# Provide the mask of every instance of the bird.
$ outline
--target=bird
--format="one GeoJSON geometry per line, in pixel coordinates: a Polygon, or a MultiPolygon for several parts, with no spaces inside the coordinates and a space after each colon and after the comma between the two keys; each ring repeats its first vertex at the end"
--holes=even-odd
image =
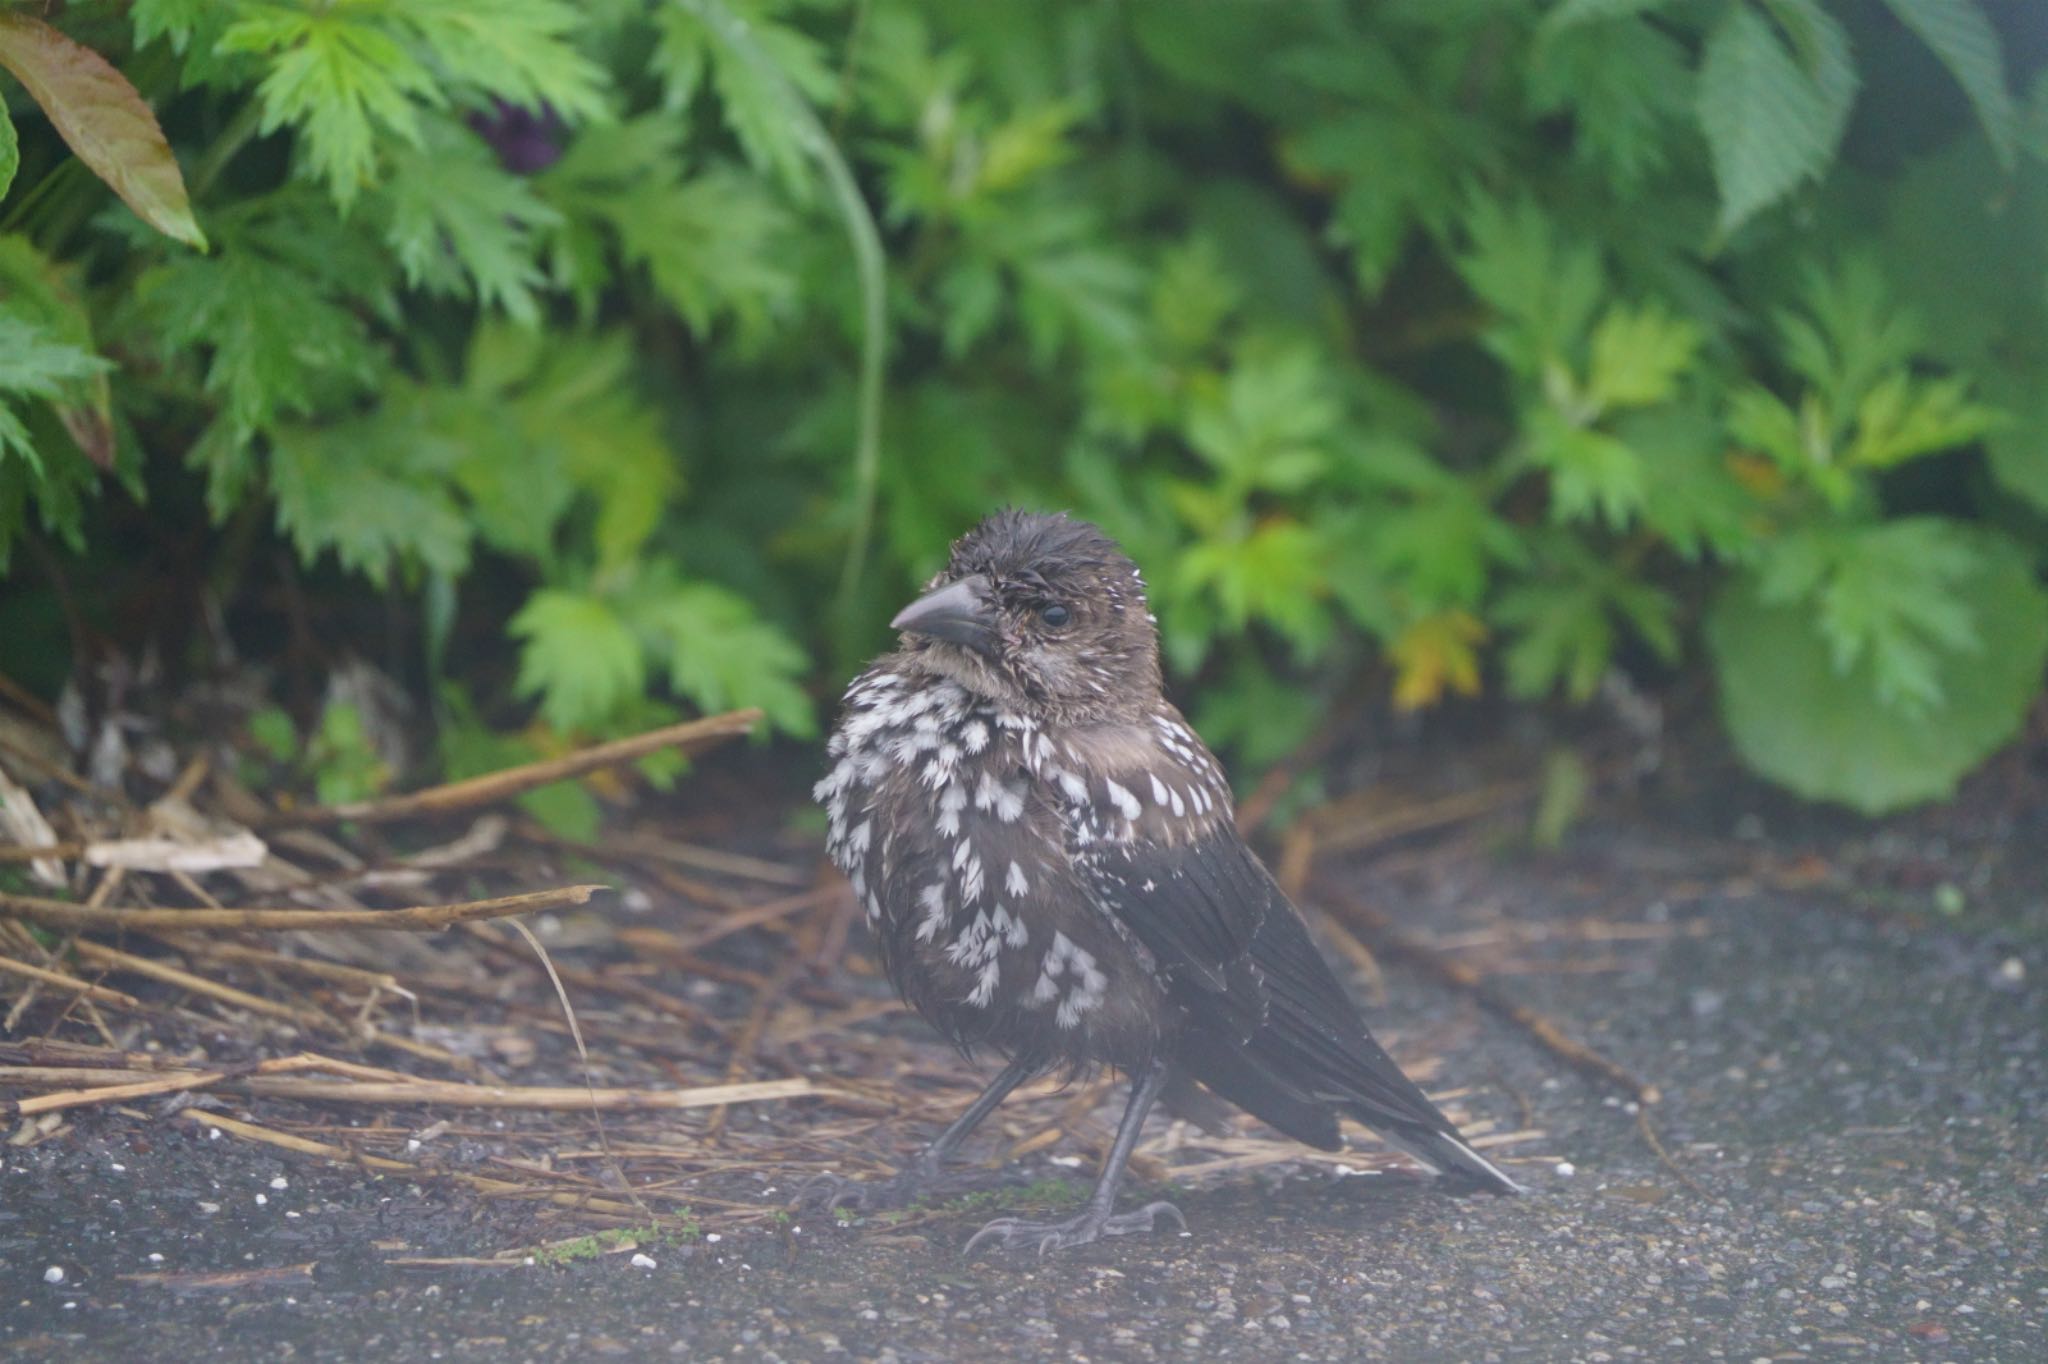
{"type": "Polygon", "coordinates": [[[965,1245],[1052,1252],[1186,1221],[1170,1202],[1116,1211],[1119,1184],[1148,1114],[1161,1097],[1235,1105],[1291,1138],[1324,1150],[1341,1149],[1340,1119],[1353,1118],[1460,1186],[1506,1195],[1523,1190],[1476,1151],[1376,1042],[1293,905],[1237,831],[1231,790],[1219,762],[1164,693],[1157,627],[1138,565],[1099,527],[1068,514],[1003,509],[953,543],[945,568],[890,623],[900,642],[849,683],[814,796],[828,814],[827,853],[848,878],[893,986],[910,1006],[965,1054],[989,1049],[1006,1062],[978,1098],[890,1180],[860,1182],[832,1174],[813,1181],[806,1195],[835,1210],[899,1207],[942,1185],[945,1162],[1015,1087],[1036,1075],[1107,1068],[1130,1078],[1129,1102],[1082,1211],[1063,1220],[995,1219],[965,1245]]]}

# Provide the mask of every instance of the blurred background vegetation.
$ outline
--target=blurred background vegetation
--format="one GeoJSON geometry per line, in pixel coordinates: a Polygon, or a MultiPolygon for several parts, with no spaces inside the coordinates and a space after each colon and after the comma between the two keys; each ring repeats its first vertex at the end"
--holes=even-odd
{"type": "MultiPolygon", "coordinates": [[[[360,653],[431,701],[441,767],[453,775],[690,710],[752,704],[801,737],[953,536],[1000,503],[1072,508],[1116,534],[1147,569],[1178,694],[1247,777],[1300,743],[1361,678],[1402,709],[1484,691],[1587,702],[1610,676],[1711,668],[1729,735],[1750,765],[1792,790],[1876,811],[1935,797],[2022,729],[2048,643],[2048,7],[2032,0],[631,0],[38,0],[0,13],[0,673],[47,696],[125,665],[200,676],[240,655],[275,668],[256,741],[335,797],[395,779],[365,740],[361,690],[305,690],[360,653]]],[[[575,787],[545,813],[571,828],[594,816],[575,787]]]]}

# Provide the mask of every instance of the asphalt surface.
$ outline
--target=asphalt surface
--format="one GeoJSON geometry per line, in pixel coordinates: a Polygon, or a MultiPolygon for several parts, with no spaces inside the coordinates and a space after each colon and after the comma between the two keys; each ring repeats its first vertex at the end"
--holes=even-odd
{"type": "Polygon", "coordinates": [[[1557,854],[1480,853],[1419,877],[1359,871],[1358,884],[1387,915],[1430,934],[1509,921],[1558,933],[1520,951],[1501,987],[1662,1089],[1653,1119],[1671,1163],[1659,1158],[1613,1085],[1581,1074],[1466,998],[1393,962],[1375,1024],[1426,1034],[1471,1109],[1544,1133],[1511,1169],[1535,1191],[1526,1199],[1448,1198],[1420,1178],[1265,1172],[1225,1178],[1178,1196],[1193,1233],[1105,1243],[1051,1259],[959,1255],[978,1216],[900,1231],[798,1222],[786,1230],[556,1267],[421,1270],[387,1264],[393,1244],[427,1255],[481,1254],[506,1242],[490,1205],[115,1115],[82,1116],[63,1139],[0,1154],[0,1354],[30,1359],[585,1360],[596,1357],[777,1360],[1552,1360],[2048,1360],[2048,816],[1870,829],[1782,808],[1763,822],[1718,807],[1700,818],[1596,820],[1557,854]],[[227,1288],[123,1276],[252,1270],[273,1276],[227,1288]],[[1648,936],[1587,939],[1587,917],[1648,936]]]}

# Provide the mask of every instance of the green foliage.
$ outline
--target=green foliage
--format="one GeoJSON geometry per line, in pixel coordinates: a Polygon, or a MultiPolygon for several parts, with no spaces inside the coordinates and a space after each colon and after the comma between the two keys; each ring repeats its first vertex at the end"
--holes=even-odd
{"type": "MultiPolygon", "coordinates": [[[[318,572],[417,605],[424,665],[439,672],[442,764],[457,775],[694,709],[758,704],[784,732],[815,733],[818,695],[882,638],[889,611],[939,563],[947,540],[998,503],[1071,507],[1101,522],[1143,562],[1175,681],[1199,684],[1196,719],[1251,769],[1299,746],[1366,657],[1383,656],[1400,707],[1486,690],[1588,701],[1617,663],[1682,664],[1705,631],[1735,743],[1762,771],[1802,791],[1872,807],[1931,796],[2015,730],[2040,678],[2033,605],[2048,489],[2048,86],[2005,11],[1977,0],[1488,0],[1300,5],[963,5],[942,0],[140,0],[7,18],[0,63],[29,73],[0,121],[0,557],[26,534],[121,564],[92,496],[110,478],[138,497],[205,493],[228,591],[264,525],[318,572]],[[51,83],[34,52],[94,52],[85,84],[51,83]],[[539,722],[510,735],[484,722],[525,701],[539,722]]],[[[588,832],[598,792],[571,782],[527,798],[557,828],[588,832]]],[[[1554,775],[1545,837],[1569,820],[1571,774],[1554,775]]]]}

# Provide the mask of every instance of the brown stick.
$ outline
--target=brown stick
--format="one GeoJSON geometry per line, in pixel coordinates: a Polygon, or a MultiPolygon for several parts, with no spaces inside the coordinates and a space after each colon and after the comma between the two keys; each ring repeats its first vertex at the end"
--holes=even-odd
{"type": "Polygon", "coordinates": [[[456,1107],[575,1111],[678,1111],[729,1104],[813,1096],[819,1092],[807,1078],[710,1085],[674,1090],[480,1085],[434,1081],[391,1083],[331,1081],[290,1077],[250,1077],[222,1086],[260,1096],[343,1103],[444,1105],[456,1107]]]}
{"type": "Polygon", "coordinates": [[[63,987],[95,1001],[125,1008],[141,1008],[141,1001],[132,996],[114,989],[82,980],[62,972],[19,961],[10,957],[0,956],[0,971],[63,987]]]}
{"type": "Polygon", "coordinates": [[[0,893],[0,913],[53,927],[81,930],[190,929],[235,929],[268,932],[363,928],[418,932],[438,931],[460,922],[504,917],[567,905],[586,904],[593,895],[611,890],[603,885],[579,885],[486,900],[388,910],[313,910],[270,908],[212,909],[142,908],[110,908],[0,893]]]}
{"type": "Polygon", "coordinates": [[[669,726],[640,735],[592,746],[577,752],[407,794],[374,800],[280,812],[265,822],[266,827],[320,825],[350,821],[372,823],[444,813],[508,799],[538,787],[635,760],[668,747],[700,748],[751,732],[763,716],[759,709],[745,709],[669,726]]]}
{"type": "Polygon", "coordinates": [[[1344,916],[1369,931],[1393,951],[1425,969],[1452,986],[1471,994],[1484,1006],[1524,1029],[1548,1050],[1568,1063],[1620,1086],[1643,1105],[1659,1103],[1660,1091],[1616,1062],[1572,1038],[1546,1016],[1499,993],[1483,974],[1468,964],[1445,955],[1401,929],[1379,911],[1354,899],[1337,897],[1344,907],[1344,916]]]}
{"type": "Polygon", "coordinates": [[[644,1217],[644,1213],[627,1203],[564,1192],[546,1193],[515,1182],[460,1172],[440,1171],[393,1159],[376,1156],[274,1130],[219,1114],[189,1109],[177,1115],[181,1119],[225,1132],[243,1139],[361,1167],[423,1180],[445,1179],[488,1194],[535,1196],[554,1205],[631,1217],[644,1217]]]}
{"type": "Polygon", "coordinates": [[[557,1111],[681,1111],[734,1104],[815,1096],[821,1092],[805,1078],[697,1086],[672,1090],[480,1085],[428,1080],[384,1081],[325,1080],[288,1075],[282,1072],[324,1068],[323,1059],[302,1054],[268,1061],[243,1071],[185,1069],[157,1073],[129,1070],[98,1071],[63,1067],[11,1067],[0,1069],[0,1084],[59,1083],[75,1087],[14,1102],[0,1102],[0,1113],[26,1113],[187,1089],[217,1088],[255,1096],[321,1102],[557,1111]],[[102,1078],[116,1083],[92,1084],[102,1078]]]}

